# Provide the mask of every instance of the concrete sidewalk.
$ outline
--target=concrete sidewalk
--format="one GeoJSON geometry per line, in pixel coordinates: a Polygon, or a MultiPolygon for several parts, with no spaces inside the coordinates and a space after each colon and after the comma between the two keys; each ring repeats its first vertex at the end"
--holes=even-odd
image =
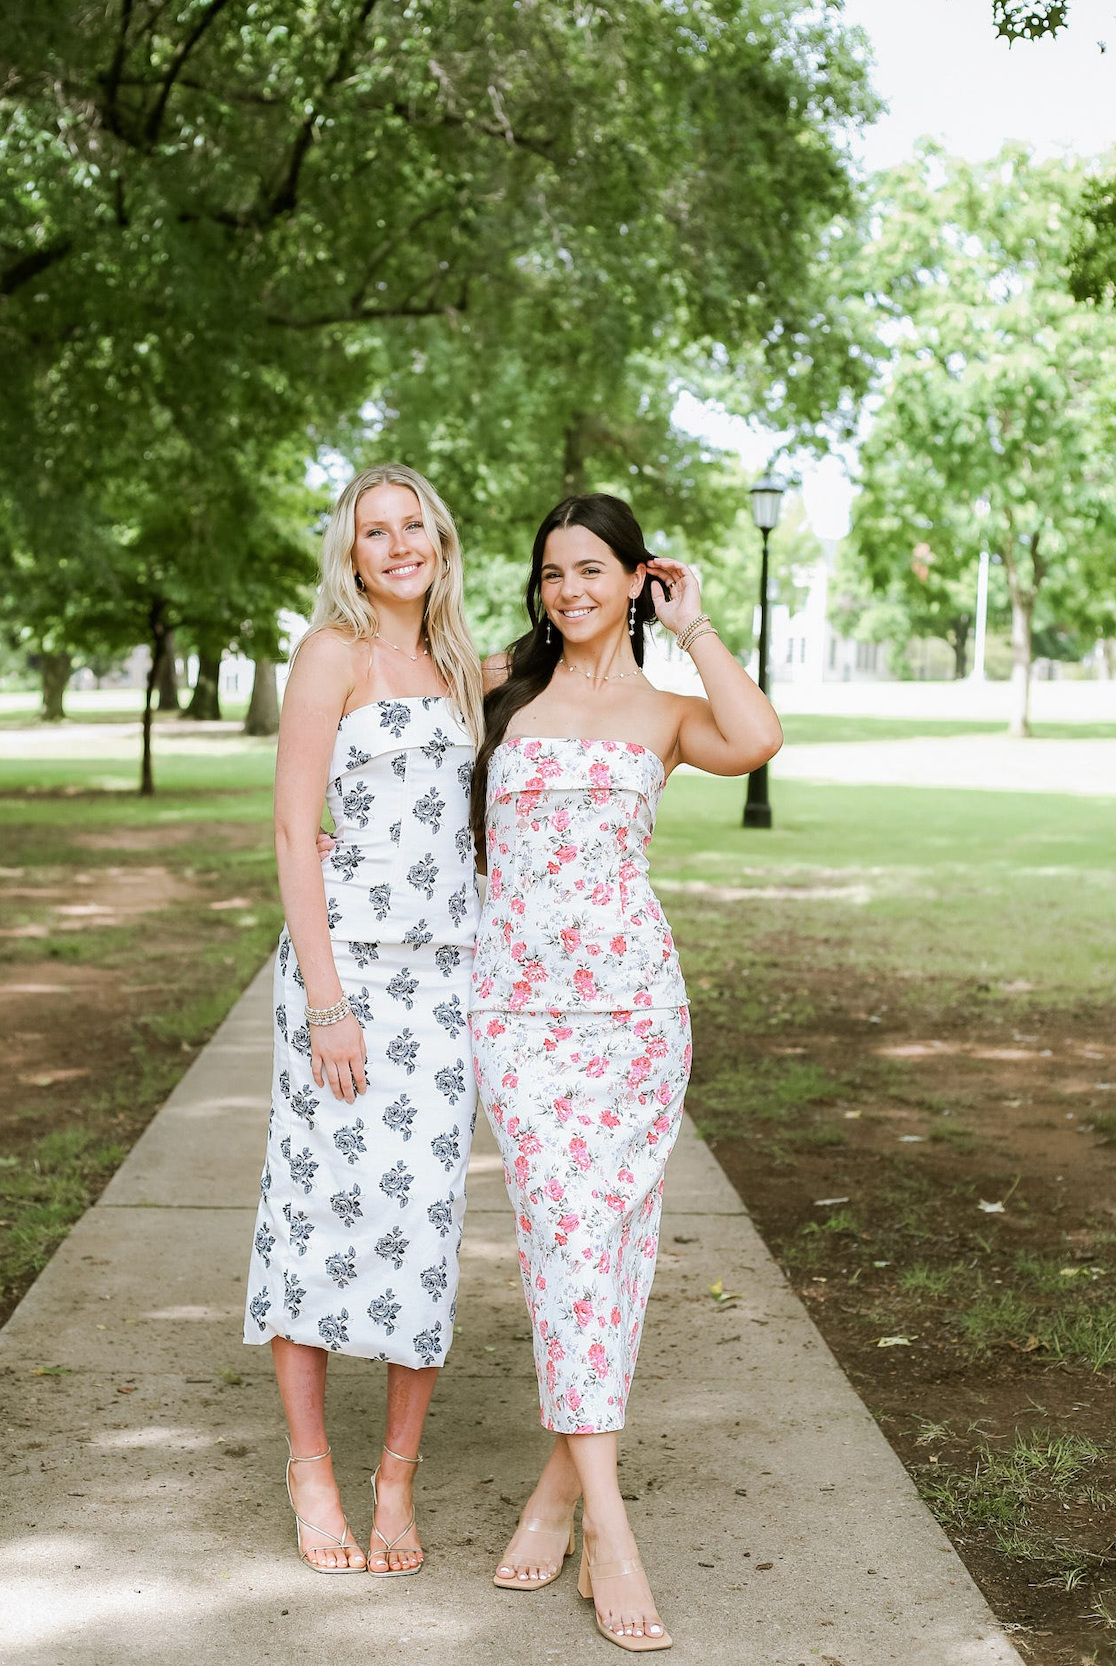
{"type": "MultiPolygon", "coordinates": [[[[432,1411],[417,1495],[428,1566],[415,1580],[323,1579],[299,1565],[282,1481],[285,1446],[268,1351],[240,1344],[243,1286],[263,1143],[270,1058],[269,970],[262,972],[196,1062],[97,1204],[84,1216],[0,1336],[0,1385],[5,1423],[4,1547],[0,1564],[0,1651],[23,1666],[195,1666],[198,1659],[353,1666],[370,1662],[511,1663],[621,1658],[596,1633],[569,1566],[558,1584],[531,1596],[495,1591],[489,1577],[544,1453],[506,1196],[494,1145],[482,1127],[471,1167],[458,1336],[432,1411]]],[[[631,1514],[680,1666],[1022,1666],[960,1562],[760,1241],[716,1163],[687,1127],[669,1171],[662,1251],[622,1453],[631,1514]],[[719,1309],[706,1289],[716,1278],[745,1297],[719,1309]]],[[[382,1370],[342,1357],[331,1362],[330,1431],[353,1531],[368,1538],[369,1475],[381,1436],[382,1370]]]]}
{"type": "Polygon", "coordinates": [[[1034,739],[1024,742],[993,734],[968,734],[953,736],[917,736],[905,739],[790,744],[783,748],[770,765],[775,778],[834,783],[924,787],[1011,792],[1116,797],[1116,741],[1099,739],[1034,739]]]}

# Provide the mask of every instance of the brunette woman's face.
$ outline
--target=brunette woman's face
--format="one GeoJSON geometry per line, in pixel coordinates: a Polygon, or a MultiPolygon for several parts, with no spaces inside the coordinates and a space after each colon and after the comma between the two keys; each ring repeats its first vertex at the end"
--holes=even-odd
{"type": "Polygon", "coordinates": [[[563,637],[574,643],[587,642],[622,623],[626,627],[630,599],[642,591],[646,570],[642,564],[632,573],[622,565],[608,545],[588,528],[573,525],[552,530],[546,541],[541,569],[541,597],[546,613],[563,637]]]}
{"type": "Polygon", "coordinates": [[[423,524],[421,506],[415,492],[408,486],[387,482],[376,485],[361,495],[355,507],[355,535],[352,553],[353,568],[362,580],[370,600],[378,604],[407,602],[422,598],[431,587],[437,572],[438,557],[423,524]]]}

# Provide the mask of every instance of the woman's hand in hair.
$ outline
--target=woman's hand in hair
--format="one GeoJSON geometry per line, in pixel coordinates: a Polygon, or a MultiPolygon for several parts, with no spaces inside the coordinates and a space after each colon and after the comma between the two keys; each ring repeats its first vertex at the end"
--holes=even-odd
{"type": "Polygon", "coordinates": [[[670,559],[652,558],[647,563],[652,599],[658,621],[675,635],[702,612],[700,590],[694,572],[683,563],[670,559]]]}

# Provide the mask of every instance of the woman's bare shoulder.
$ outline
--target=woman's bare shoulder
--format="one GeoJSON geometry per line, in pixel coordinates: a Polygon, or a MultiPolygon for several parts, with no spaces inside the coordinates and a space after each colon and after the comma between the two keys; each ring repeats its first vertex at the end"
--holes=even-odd
{"type": "Polygon", "coordinates": [[[482,680],[485,693],[492,691],[507,681],[511,671],[511,656],[504,650],[486,657],[482,663],[482,680]]]}

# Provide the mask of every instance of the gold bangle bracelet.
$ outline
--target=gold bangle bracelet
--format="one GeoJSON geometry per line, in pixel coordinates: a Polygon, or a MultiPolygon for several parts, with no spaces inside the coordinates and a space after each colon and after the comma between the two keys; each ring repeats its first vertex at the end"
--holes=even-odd
{"type": "Polygon", "coordinates": [[[700,630],[695,632],[690,636],[685,645],[685,651],[689,652],[696,641],[705,636],[711,634],[719,637],[719,633],[712,624],[708,624],[700,630]]]}
{"type": "Polygon", "coordinates": [[[685,650],[699,629],[704,625],[711,625],[708,614],[701,613],[687,624],[677,635],[676,640],[680,649],[685,650]]]}

